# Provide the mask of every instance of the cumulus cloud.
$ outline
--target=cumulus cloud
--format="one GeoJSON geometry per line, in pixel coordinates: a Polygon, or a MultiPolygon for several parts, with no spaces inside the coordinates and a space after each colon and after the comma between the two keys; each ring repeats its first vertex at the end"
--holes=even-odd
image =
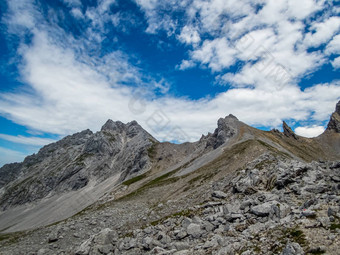
{"type": "MultiPolygon", "coordinates": [[[[156,14],[163,11],[166,6],[168,11],[167,19],[180,8],[186,13],[185,25],[180,29],[177,38],[182,42],[193,47],[189,54],[191,58],[183,60],[178,66],[181,71],[191,67],[196,63],[203,68],[209,67],[223,84],[229,83],[235,86],[250,85],[254,87],[271,86],[263,85],[273,83],[273,77],[278,73],[286,79],[288,83],[297,81],[306,75],[319,68],[326,62],[325,55],[320,51],[309,51],[309,47],[316,47],[329,41],[336,32],[339,26],[339,17],[332,16],[332,11],[326,7],[330,4],[324,1],[308,0],[298,1],[290,0],[250,1],[246,0],[238,1],[224,1],[214,0],[204,1],[200,0],[188,1],[172,1],[165,4],[158,1],[152,1],[138,0],[137,2],[145,13],[148,20],[149,27],[154,27],[153,32],[164,29],[168,32],[169,28],[161,26],[162,17],[156,14]],[[236,73],[231,73],[226,70],[241,61],[244,68],[239,68],[236,73]],[[324,15],[313,22],[311,18],[316,12],[323,9],[324,15]],[[309,34],[304,32],[310,28],[309,34]]],[[[176,23],[175,14],[172,20],[176,23]]],[[[333,45],[338,45],[334,42],[329,48],[333,45]]]]}
{"type": "Polygon", "coordinates": [[[81,0],[62,0],[67,6],[74,7],[78,7],[82,6],[81,0]]]}
{"type": "Polygon", "coordinates": [[[295,133],[298,135],[303,136],[309,138],[316,137],[321,134],[325,131],[325,128],[322,126],[318,126],[314,125],[314,126],[301,127],[297,127],[295,130],[295,133]]]}
{"type": "Polygon", "coordinates": [[[333,38],[329,43],[326,48],[325,52],[328,54],[340,54],[340,34],[337,35],[333,37],[333,38]]]}
{"type": "Polygon", "coordinates": [[[192,27],[186,26],[184,26],[179,36],[178,35],[179,40],[187,44],[196,44],[200,42],[200,37],[196,29],[192,27]]]}
{"type": "Polygon", "coordinates": [[[316,47],[330,40],[337,31],[339,31],[340,25],[340,17],[333,16],[326,20],[325,21],[312,24],[311,29],[314,31],[307,34],[305,40],[307,45],[310,46],[316,47]]]}
{"type": "Polygon", "coordinates": [[[51,143],[55,142],[55,140],[46,138],[34,137],[28,137],[20,135],[16,136],[8,135],[4,134],[0,134],[0,139],[20,144],[38,146],[42,146],[51,143]]]}
{"type": "Polygon", "coordinates": [[[11,150],[6,148],[0,147],[0,167],[10,162],[19,162],[23,161],[23,160],[27,155],[24,153],[19,152],[14,150],[11,150]]]}
{"type": "MultiPolygon", "coordinates": [[[[31,5],[27,4],[31,11],[26,13],[28,23],[16,19],[14,13],[7,15],[7,23],[13,22],[29,30],[33,39],[29,45],[22,43],[19,52],[23,61],[20,66],[21,78],[29,89],[0,94],[0,114],[33,130],[63,135],[89,128],[95,131],[109,118],[126,122],[135,119],[159,140],[192,141],[215,128],[217,119],[232,113],[247,124],[258,126],[278,127],[284,119],[324,121],[334,109],[335,103],[339,100],[340,90],[340,81],[313,85],[303,90],[296,83],[298,78],[313,71],[325,62],[323,52],[310,52],[304,37],[304,20],[322,7],[321,1],[304,0],[301,4],[294,1],[233,0],[225,2],[217,0],[205,1],[174,1],[168,2],[149,0],[135,0],[144,12],[148,22],[147,33],[155,33],[161,29],[165,30],[168,36],[176,38],[181,42],[191,46],[186,59],[181,61],[176,68],[184,70],[197,65],[203,68],[208,68],[219,77],[220,82],[232,86],[214,97],[195,100],[168,95],[169,84],[166,80],[150,78],[137,66],[133,64],[128,53],[118,50],[106,54],[97,49],[98,43],[104,40],[106,25],[113,20],[108,10],[115,1],[101,1],[97,7],[88,8],[83,17],[90,25],[83,36],[79,40],[59,29],[51,27],[46,24],[38,25],[39,14],[31,5]],[[162,16],[157,10],[171,7],[167,10],[185,10],[186,23],[180,28],[177,20],[171,16],[171,11],[162,16]],[[240,62],[241,68],[232,73],[227,69],[240,62]],[[154,90],[161,91],[161,96],[153,94],[154,90]],[[302,11],[297,11],[298,5],[303,5],[302,11]],[[262,11],[255,11],[263,5],[262,11]],[[138,84],[138,89],[130,84],[138,84]]],[[[337,44],[331,41],[326,48],[332,53],[337,44]]],[[[20,6],[19,12],[25,13],[25,6],[20,6]]],[[[321,26],[314,25],[316,30],[322,31],[321,26]]],[[[28,139],[21,137],[21,142],[28,139]]],[[[12,1],[18,5],[20,1],[12,1]]]]}
{"type": "Polygon", "coordinates": [[[331,60],[331,63],[334,69],[339,69],[340,67],[340,57],[335,58],[332,62],[331,60]]]}
{"type": "Polygon", "coordinates": [[[193,60],[203,64],[207,64],[213,71],[220,71],[224,68],[228,68],[235,63],[235,58],[234,56],[236,52],[234,48],[229,45],[228,41],[224,38],[217,38],[213,40],[205,40],[201,47],[191,52],[191,56],[193,60]]]}
{"type": "Polygon", "coordinates": [[[177,69],[182,70],[190,69],[191,68],[195,66],[196,66],[195,62],[191,60],[182,60],[181,64],[179,65],[177,65],[177,69]]]}

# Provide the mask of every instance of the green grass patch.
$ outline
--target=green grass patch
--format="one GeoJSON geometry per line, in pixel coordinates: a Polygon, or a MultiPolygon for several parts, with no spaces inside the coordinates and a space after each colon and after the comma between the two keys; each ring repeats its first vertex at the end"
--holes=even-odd
{"type": "Polygon", "coordinates": [[[156,178],[145,184],[142,188],[145,188],[155,186],[160,186],[168,183],[172,183],[178,180],[179,178],[180,177],[176,177],[168,178],[177,172],[179,170],[175,169],[177,170],[171,171],[169,172],[156,178]]]}
{"type": "Polygon", "coordinates": [[[139,175],[123,182],[122,184],[124,185],[128,185],[127,186],[137,182],[145,178],[146,178],[147,174],[145,173],[140,175],[139,175]]]}
{"type": "Polygon", "coordinates": [[[150,139],[148,140],[153,144],[148,148],[147,152],[150,159],[154,159],[156,155],[156,148],[157,142],[154,141],[150,139]]]}
{"type": "Polygon", "coordinates": [[[340,223],[332,223],[330,227],[331,231],[332,230],[340,229],[340,223]]]}
{"type": "Polygon", "coordinates": [[[4,242],[4,243],[9,245],[14,244],[16,244],[19,240],[20,238],[25,236],[26,234],[26,232],[22,231],[18,232],[8,233],[1,233],[0,236],[0,242],[4,242]]]}
{"type": "Polygon", "coordinates": [[[189,184],[191,185],[200,180],[204,178],[204,175],[202,174],[200,175],[199,175],[188,181],[189,184]]]}
{"type": "Polygon", "coordinates": [[[164,217],[158,220],[154,221],[150,223],[153,226],[155,226],[166,220],[170,218],[183,217],[189,217],[194,215],[194,211],[187,209],[180,211],[170,215],[164,217]]]}
{"type": "Polygon", "coordinates": [[[260,170],[262,170],[266,167],[276,162],[273,160],[264,160],[260,162],[253,167],[256,168],[260,170]]]}
{"type": "Polygon", "coordinates": [[[109,132],[105,131],[104,130],[104,135],[106,135],[109,139],[110,142],[115,142],[116,140],[115,136],[109,132]]]}
{"type": "Polygon", "coordinates": [[[317,249],[310,251],[309,254],[325,254],[325,251],[318,249],[317,249]]]}
{"type": "Polygon", "coordinates": [[[307,242],[305,234],[297,227],[290,229],[287,230],[288,237],[289,237],[295,242],[299,244],[304,247],[305,246],[307,245],[307,242]]]}
{"type": "Polygon", "coordinates": [[[76,159],[75,161],[77,165],[82,165],[84,160],[88,158],[89,157],[93,156],[93,154],[91,153],[84,153],[80,155],[76,158],[76,159]]]}

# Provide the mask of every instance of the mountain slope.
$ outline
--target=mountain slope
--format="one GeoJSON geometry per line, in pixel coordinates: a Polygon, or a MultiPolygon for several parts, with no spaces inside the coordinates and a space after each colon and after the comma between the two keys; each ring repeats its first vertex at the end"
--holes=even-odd
{"type": "MultiPolygon", "coordinates": [[[[35,155],[28,157],[20,164],[8,165],[0,169],[0,175],[5,175],[10,169],[14,169],[13,175],[3,181],[0,193],[0,204],[3,210],[0,214],[0,231],[11,232],[39,227],[68,218],[81,211],[85,218],[95,218],[102,222],[106,210],[118,210],[129,214],[122,221],[125,231],[138,225],[157,220],[165,216],[205,202],[210,199],[211,184],[230,182],[252,162],[258,162],[255,168],[262,169],[278,161],[301,162],[336,160],[340,158],[339,144],[340,134],[337,128],[339,102],[325,133],[316,138],[310,139],[298,136],[284,122],[283,133],[276,130],[268,131],[261,131],[244,124],[232,115],[219,119],[216,130],[194,143],[175,144],[158,142],[135,122],[125,123],[109,121],[95,134],[87,130],[65,138],[58,142],[44,147],[35,155]],[[167,201],[174,201],[174,205],[163,210],[162,206],[157,210],[159,204],[163,204],[167,201]],[[131,212],[131,202],[140,211],[143,219],[131,212]],[[271,155],[272,159],[258,160],[264,155],[271,155]]],[[[272,185],[273,177],[268,176],[262,181],[266,185],[272,185]]],[[[252,188],[247,191],[250,195],[257,190],[252,188]]]]}

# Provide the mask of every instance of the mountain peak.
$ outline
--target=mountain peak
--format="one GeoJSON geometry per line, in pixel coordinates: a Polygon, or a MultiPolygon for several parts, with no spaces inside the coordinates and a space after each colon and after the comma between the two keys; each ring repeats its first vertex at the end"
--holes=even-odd
{"type": "Polygon", "coordinates": [[[335,131],[336,133],[340,133],[340,100],[336,105],[335,111],[331,116],[329,123],[328,122],[327,130],[335,131]]]}
{"type": "Polygon", "coordinates": [[[288,125],[284,120],[283,122],[283,131],[284,135],[288,137],[292,137],[297,140],[298,138],[294,132],[288,125]]]}
{"type": "Polygon", "coordinates": [[[110,130],[115,131],[121,131],[125,129],[133,127],[138,128],[142,128],[138,123],[138,122],[134,120],[126,124],[120,121],[114,121],[110,119],[108,119],[106,123],[102,126],[101,131],[106,131],[110,130]]]}
{"type": "Polygon", "coordinates": [[[121,130],[124,128],[125,124],[119,121],[114,121],[110,119],[102,126],[101,131],[110,130],[121,130]]]}

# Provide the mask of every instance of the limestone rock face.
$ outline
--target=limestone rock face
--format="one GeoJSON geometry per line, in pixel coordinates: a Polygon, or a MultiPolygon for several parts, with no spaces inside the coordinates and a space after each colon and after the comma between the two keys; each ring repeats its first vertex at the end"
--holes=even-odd
{"type": "Polygon", "coordinates": [[[340,101],[339,101],[336,106],[335,112],[332,114],[329,122],[327,128],[327,130],[335,131],[336,133],[340,133],[340,101]]]}
{"type": "Polygon", "coordinates": [[[201,140],[199,141],[206,141],[207,147],[211,146],[214,150],[215,149],[219,147],[233,137],[238,134],[239,130],[239,122],[237,118],[231,114],[224,118],[220,118],[217,123],[217,127],[212,135],[210,132],[207,136],[202,136],[201,140]]]}
{"type": "Polygon", "coordinates": [[[157,141],[148,133],[135,121],[125,124],[119,121],[108,120],[103,126],[99,132],[94,133],[90,130],[86,130],[64,138],[57,142],[45,146],[36,154],[26,157],[25,162],[6,165],[0,169],[0,188],[6,186],[0,199],[0,206],[4,209],[15,205],[19,205],[38,200],[50,195],[61,194],[68,191],[78,190],[84,187],[90,183],[99,183],[114,175],[119,175],[119,182],[142,173],[148,170],[150,166],[150,159],[148,153],[148,149],[157,141]]]}
{"type": "Polygon", "coordinates": [[[283,131],[284,135],[288,137],[292,137],[297,140],[298,138],[291,128],[289,127],[285,121],[283,121],[283,131]]]}
{"type": "MultiPolygon", "coordinates": [[[[52,254],[229,254],[300,254],[319,253],[339,255],[340,242],[340,151],[337,155],[340,138],[334,126],[319,137],[309,139],[295,135],[288,125],[284,122],[284,134],[278,131],[268,132],[250,127],[230,115],[218,120],[216,130],[196,142],[183,144],[159,143],[135,121],[126,124],[116,121],[108,120],[99,132],[83,131],[44,147],[38,153],[28,157],[21,163],[11,164],[0,168],[0,209],[6,209],[0,212],[0,240],[1,254],[52,254]]],[[[339,116],[339,103],[333,116],[339,116]]]]}

